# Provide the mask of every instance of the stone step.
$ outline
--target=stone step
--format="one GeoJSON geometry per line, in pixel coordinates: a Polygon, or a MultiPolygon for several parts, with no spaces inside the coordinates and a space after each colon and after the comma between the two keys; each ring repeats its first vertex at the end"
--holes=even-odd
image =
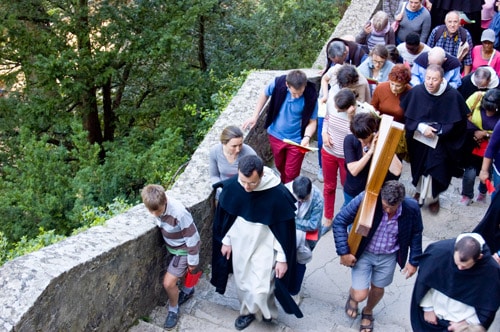
{"type": "MultiPolygon", "coordinates": [[[[215,331],[235,331],[234,322],[239,313],[238,311],[239,305],[232,280],[230,278],[226,295],[217,294],[206,278],[201,279],[197,286],[195,295],[180,308],[180,319],[175,331],[202,331],[206,332],[215,331]]],[[[358,331],[358,323],[345,317],[340,321],[333,317],[331,304],[319,299],[314,299],[306,295],[301,305],[305,315],[301,320],[292,315],[287,315],[279,308],[278,319],[268,323],[254,321],[245,331],[252,332],[265,331],[274,332],[283,331],[287,332],[298,331],[317,331],[348,332],[358,331]]],[[[167,314],[167,306],[157,306],[149,317],[149,322],[141,321],[128,332],[151,332],[164,331],[162,327],[167,314]]],[[[343,307],[340,303],[337,307],[343,307]]]]}

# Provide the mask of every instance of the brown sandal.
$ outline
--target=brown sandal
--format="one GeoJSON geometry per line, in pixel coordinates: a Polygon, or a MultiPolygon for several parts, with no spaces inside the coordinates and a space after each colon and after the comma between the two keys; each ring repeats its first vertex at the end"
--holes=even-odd
{"type": "Polygon", "coordinates": [[[360,325],[360,332],[373,332],[374,328],[374,319],[373,314],[365,314],[363,309],[363,311],[361,313],[361,322],[363,319],[371,321],[370,322],[370,323],[365,325],[361,324],[360,325]]]}
{"type": "Polygon", "coordinates": [[[345,312],[347,316],[353,319],[356,319],[359,313],[358,310],[357,302],[353,299],[352,298],[349,293],[349,295],[345,305],[345,312]],[[351,300],[352,301],[356,303],[356,306],[352,306],[351,304],[351,300]],[[350,315],[348,311],[351,311],[351,315],[350,315]]]}

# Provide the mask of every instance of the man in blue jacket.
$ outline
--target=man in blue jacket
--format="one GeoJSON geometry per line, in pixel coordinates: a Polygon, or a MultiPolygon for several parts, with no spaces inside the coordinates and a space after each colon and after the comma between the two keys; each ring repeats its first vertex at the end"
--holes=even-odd
{"type": "Polygon", "coordinates": [[[360,332],[373,331],[373,309],[382,298],[384,294],[384,288],[392,283],[396,264],[397,262],[408,279],[416,272],[418,265],[416,257],[422,254],[422,236],[423,224],[419,206],[413,199],[405,198],[405,190],[404,185],[394,180],[385,182],[383,186],[376,204],[372,226],[367,237],[362,238],[358,250],[355,254],[351,253],[348,243],[347,227],[353,223],[363,200],[365,191],[358,195],[338,213],[333,222],[333,230],[336,248],[341,264],[352,268],[352,284],[345,307],[346,314],[352,318],[356,318],[358,314],[358,303],[367,299],[367,303],[362,312],[360,332]],[[410,253],[408,263],[407,256],[410,248],[410,253]]]}

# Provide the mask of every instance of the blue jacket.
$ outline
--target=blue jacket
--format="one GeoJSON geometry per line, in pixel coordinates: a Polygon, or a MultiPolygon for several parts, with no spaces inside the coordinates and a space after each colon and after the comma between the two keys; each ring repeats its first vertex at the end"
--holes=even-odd
{"type": "MultiPolygon", "coordinates": [[[[456,89],[462,84],[461,69],[461,64],[459,60],[455,57],[448,53],[446,53],[446,59],[442,66],[444,73],[444,77],[450,86],[456,89]]],[[[424,83],[425,79],[425,73],[428,66],[428,52],[423,52],[414,60],[414,64],[411,69],[411,79],[410,84],[413,86],[424,83]]]]}
{"type": "MultiPolygon", "coordinates": [[[[418,262],[417,257],[422,254],[422,236],[423,226],[420,208],[415,200],[406,197],[402,203],[402,209],[401,214],[398,220],[398,243],[400,248],[397,253],[397,261],[400,267],[404,268],[408,255],[408,249],[410,249],[409,262],[414,266],[418,266],[418,262]]],[[[358,195],[346,206],[342,208],[336,216],[333,222],[333,231],[336,249],[339,256],[351,253],[347,241],[348,239],[347,226],[353,223],[359,208],[363,200],[365,191],[358,195]]],[[[379,195],[377,202],[372,226],[367,237],[363,237],[355,257],[358,259],[364,251],[371,239],[381,221],[383,214],[381,199],[379,195]]]]}
{"type": "MultiPolygon", "coordinates": [[[[295,222],[296,229],[306,232],[315,231],[321,229],[321,224],[324,205],[324,199],[321,191],[313,184],[311,195],[311,204],[305,215],[301,218],[296,215],[295,222]]],[[[306,240],[312,250],[314,249],[318,241],[319,240],[306,240]]]]}

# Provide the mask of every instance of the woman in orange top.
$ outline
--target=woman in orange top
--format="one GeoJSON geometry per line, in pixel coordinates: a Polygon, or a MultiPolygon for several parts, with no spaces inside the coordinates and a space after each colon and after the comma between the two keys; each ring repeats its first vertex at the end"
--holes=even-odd
{"type": "Polygon", "coordinates": [[[372,106],[382,114],[385,114],[393,116],[395,121],[404,123],[404,117],[403,110],[400,106],[400,96],[412,88],[409,83],[411,78],[411,72],[404,64],[396,64],[392,69],[388,75],[389,79],[387,82],[383,82],[378,84],[374,92],[371,102],[372,106]]]}
{"type": "MultiPolygon", "coordinates": [[[[382,114],[385,114],[393,116],[395,121],[402,123],[404,123],[404,112],[400,105],[400,97],[412,88],[409,83],[411,79],[411,72],[409,68],[403,64],[396,64],[392,69],[388,76],[389,80],[378,84],[374,92],[371,102],[372,106],[382,114]]],[[[396,154],[400,160],[408,160],[405,135],[402,136],[396,150],[396,154]]]]}

